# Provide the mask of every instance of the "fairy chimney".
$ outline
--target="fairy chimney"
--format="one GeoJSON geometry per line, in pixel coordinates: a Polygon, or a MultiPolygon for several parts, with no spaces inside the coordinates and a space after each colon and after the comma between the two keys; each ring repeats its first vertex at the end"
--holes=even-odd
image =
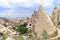
{"type": "MultiPolygon", "coordinates": [[[[38,38],[43,37],[42,35],[44,30],[49,34],[47,35],[52,35],[56,30],[54,25],[52,21],[51,20],[51,19],[43,9],[43,8],[44,7],[40,6],[38,11],[35,11],[33,15],[32,16],[32,25],[34,25],[35,26],[34,29],[37,35],[37,37],[40,37],[38,38]]],[[[34,26],[32,26],[32,27],[33,27],[34,26]]]]}

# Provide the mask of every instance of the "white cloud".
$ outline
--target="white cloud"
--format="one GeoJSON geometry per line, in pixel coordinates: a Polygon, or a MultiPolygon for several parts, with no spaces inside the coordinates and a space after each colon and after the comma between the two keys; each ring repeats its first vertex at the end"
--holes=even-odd
{"type": "MultiPolygon", "coordinates": [[[[0,13],[0,16],[14,16],[12,15],[17,16],[21,16],[22,15],[22,13],[18,14],[19,13],[14,13],[13,7],[14,8],[17,6],[26,7],[31,8],[29,7],[33,7],[37,5],[42,5],[44,7],[48,6],[52,6],[53,5],[53,1],[55,0],[0,0],[0,6],[11,8],[11,10],[6,11],[2,13],[0,13]]],[[[28,12],[27,14],[23,14],[24,15],[29,16],[27,15],[32,15],[28,12]]],[[[25,9],[25,11],[26,11],[26,10],[25,9]]]]}
{"type": "Polygon", "coordinates": [[[0,5],[4,5],[8,6],[9,7],[13,4],[20,4],[20,6],[27,6],[25,7],[29,6],[27,7],[31,6],[34,6],[36,4],[43,4],[43,6],[48,6],[52,5],[52,4],[54,0],[0,0],[0,5]],[[1,3],[2,3],[3,4],[1,4],[1,3]]]}

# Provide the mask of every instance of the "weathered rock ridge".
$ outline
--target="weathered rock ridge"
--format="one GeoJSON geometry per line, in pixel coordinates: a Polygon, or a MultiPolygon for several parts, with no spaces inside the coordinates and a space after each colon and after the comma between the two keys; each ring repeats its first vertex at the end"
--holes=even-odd
{"type": "MultiPolygon", "coordinates": [[[[44,37],[42,35],[45,29],[45,31],[49,34],[47,35],[51,35],[55,33],[56,33],[56,29],[51,19],[47,14],[42,7],[43,6],[40,6],[38,11],[34,11],[34,15],[33,13],[32,16],[30,23],[29,21],[30,26],[32,26],[32,29],[33,27],[37,35],[37,37],[44,37]]],[[[56,36],[56,35],[55,34],[55,36],[56,36]]]]}

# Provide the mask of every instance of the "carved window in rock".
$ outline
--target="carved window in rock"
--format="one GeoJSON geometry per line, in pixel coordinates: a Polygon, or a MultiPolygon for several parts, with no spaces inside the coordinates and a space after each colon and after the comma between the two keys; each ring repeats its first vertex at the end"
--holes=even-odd
{"type": "Polygon", "coordinates": [[[29,28],[33,27],[32,26],[32,24],[29,24],[30,27],[29,28]]]}
{"type": "Polygon", "coordinates": [[[32,26],[30,23],[29,26],[32,26]]]}

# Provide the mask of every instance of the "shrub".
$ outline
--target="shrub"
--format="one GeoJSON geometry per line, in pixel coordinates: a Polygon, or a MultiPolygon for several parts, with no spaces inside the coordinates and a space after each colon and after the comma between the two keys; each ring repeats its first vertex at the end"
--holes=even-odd
{"type": "Polygon", "coordinates": [[[27,33],[28,29],[26,28],[27,24],[28,23],[25,23],[21,25],[17,24],[16,23],[15,27],[12,28],[16,30],[16,31],[22,33],[20,34],[24,34],[27,33]]]}
{"type": "Polygon", "coordinates": [[[27,28],[25,27],[17,27],[19,28],[15,30],[19,32],[22,34],[27,33],[27,28]]]}
{"type": "Polygon", "coordinates": [[[57,40],[60,40],[60,37],[58,37],[57,40]]]}
{"type": "Polygon", "coordinates": [[[47,34],[46,30],[44,30],[42,35],[44,39],[47,39],[48,34],[47,34]]]}

